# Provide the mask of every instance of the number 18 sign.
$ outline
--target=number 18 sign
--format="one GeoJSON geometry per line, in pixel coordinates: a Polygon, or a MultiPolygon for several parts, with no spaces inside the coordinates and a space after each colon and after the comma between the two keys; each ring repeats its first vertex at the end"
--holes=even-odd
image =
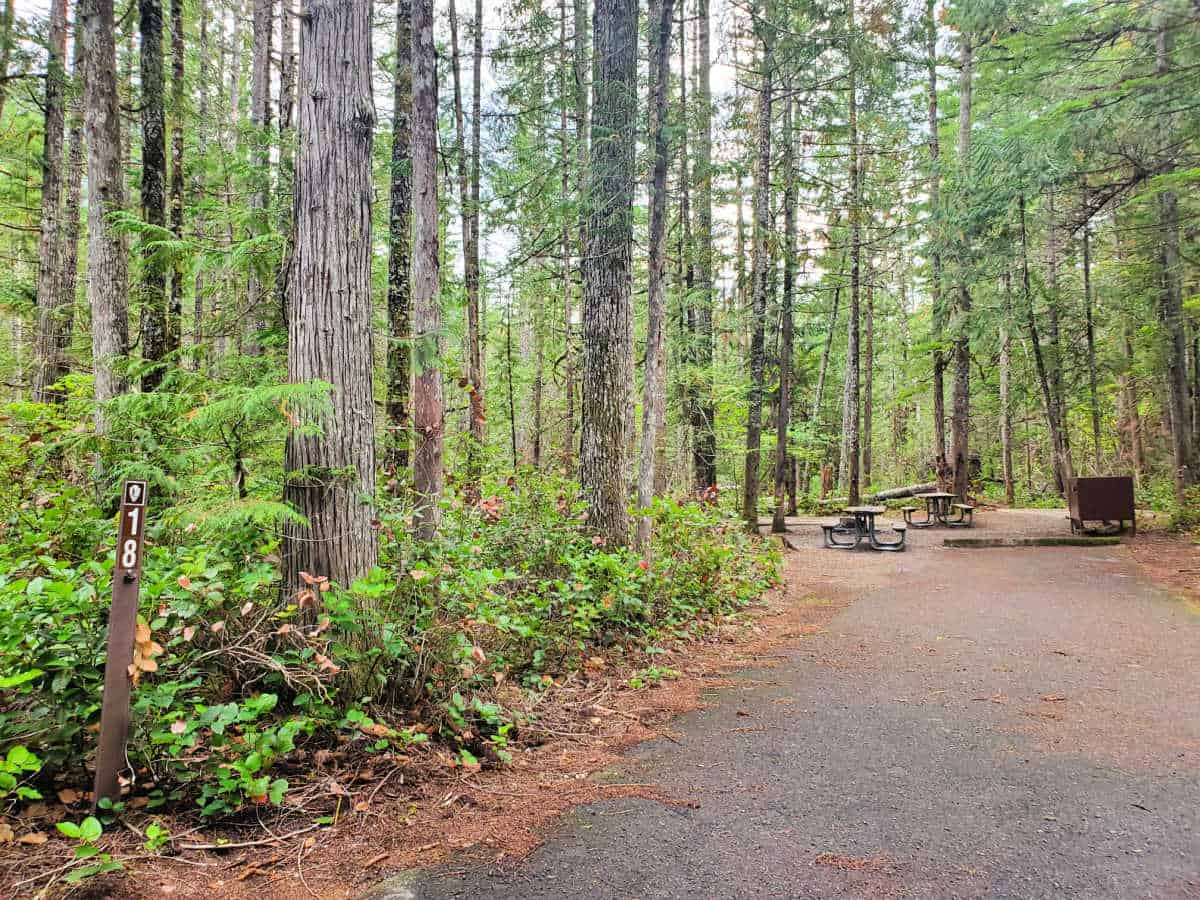
{"type": "Polygon", "coordinates": [[[125,766],[126,746],[130,715],[131,678],[129,671],[133,661],[147,501],[147,483],[143,481],[126,481],[123,486],[113,580],[113,592],[108,632],[104,690],[93,802],[98,803],[101,798],[118,799],[120,787],[119,774],[125,766]]]}

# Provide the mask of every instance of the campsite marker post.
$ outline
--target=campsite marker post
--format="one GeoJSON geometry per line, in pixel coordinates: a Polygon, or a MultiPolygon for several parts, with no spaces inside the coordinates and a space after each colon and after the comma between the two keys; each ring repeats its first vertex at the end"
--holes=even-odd
{"type": "Polygon", "coordinates": [[[131,675],[142,563],[147,494],[147,483],[143,481],[126,481],[123,486],[108,632],[103,698],[93,797],[93,806],[105,797],[115,801],[120,794],[119,773],[126,767],[126,743],[130,721],[131,675]]]}

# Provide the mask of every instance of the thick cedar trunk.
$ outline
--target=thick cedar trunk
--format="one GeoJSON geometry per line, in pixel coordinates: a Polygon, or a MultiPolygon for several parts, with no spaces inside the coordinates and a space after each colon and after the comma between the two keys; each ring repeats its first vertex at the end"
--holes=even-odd
{"type": "Polygon", "coordinates": [[[412,103],[412,0],[398,0],[396,10],[396,55],[393,97],[393,126],[390,175],[389,244],[387,301],[388,319],[386,415],[388,432],[388,462],[397,468],[396,476],[408,468],[410,451],[409,411],[411,367],[411,283],[410,276],[412,249],[412,156],[410,142],[412,103]]]}
{"type": "Polygon", "coordinates": [[[873,447],[873,435],[874,367],[875,363],[874,342],[874,281],[876,273],[869,255],[866,268],[864,339],[864,361],[862,411],[862,486],[867,489],[872,483],[873,447]]]}
{"type": "Polygon", "coordinates": [[[62,294],[60,256],[61,241],[60,218],[62,203],[62,163],[65,120],[65,57],[66,23],[65,0],[52,0],[50,11],[47,70],[44,100],[45,106],[42,177],[41,218],[36,303],[35,362],[32,383],[32,398],[36,403],[62,400],[61,392],[50,389],[66,371],[59,353],[60,323],[71,300],[62,294]]]}
{"type": "Polygon", "coordinates": [[[694,478],[695,487],[700,491],[716,485],[717,477],[716,460],[715,407],[713,396],[713,375],[714,337],[713,333],[714,267],[712,206],[712,115],[709,0],[696,0],[698,29],[696,103],[698,117],[697,124],[695,171],[697,235],[696,256],[698,288],[692,301],[696,306],[692,382],[695,386],[691,402],[694,478]]]}
{"type": "MultiPolygon", "coordinates": [[[[643,402],[643,411],[637,503],[640,510],[648,510],[654,498],[656,449],[665,405],[664,350],[665,302],[665,228],[666,208],[667,140],[664,128],[669,75],[668,60],[674,0],[653,0],[650,12],[648,118],[648,141],[654,152],[650,187],[647,325],[643,402]]],[[[651,518],[643,513],[637,520],[636,544],[641,549],[648,550],[651,533],[651,518]]]]}
{"type": "MultiPolygon", "coordinates": [[[[941,288],[942,266],[940,236],[937,232],[936,219],[940,202],[940,150],[938,134],[937,53],[937,25],[935,0],[926,0],[926,52],[928,79],[927,91],[930,159],[929,201],[933,233],[931,237],[931,273],[930,288],[934,342],[940,345],[945,318],[941,288]]],[[[944,383],[945,357],[939,345],[933,352],[933,375],[932,379],[934,439],[934,459],[939,462],[945,458],[947,452],[945,426],[945,398],[944,383]]]]}
{"type": "MultiPolygon", "coordinates": [[[[969,321],[971,306],[964,261],[959,266],[959,282],[956,289],[954,316],[954,360],[955,364],[951,445],[951,462],[953,469],[953,492],[960,501],[965,501],[970,485],[969,439],[970,395],[970,374],[969,321]]],[[[965,32],[961,37],[959,93],[959,117],[958,158],[964,194],[968,189],[970,174],[970,143],[972,112],[972,73],[973,65],[971,35],[965,32]]],[[[959,252],[965,257],[969,254],[969,247],[959,252]]]]}
{"type": "Polygon", "coordinates": [[[1000,339],[1000,421],[1002,469],[1006,503],[1011,507],[1015,505],[1015,496],[1012,451],[1011,366],[1011,325],[1013,318],[1011,274],[1006,268],[1003,275],[1004,316],[1001,324],[1000,339]]]}
{"type": "Polygon", "coordinates": [[[1094,456],[1094,473],[1098,475],[1102,472],[1101,427],[1095,337],[1093,314],[1094,301],[1091,280],[1090,227],[1086,222],[1083,229],[1083,282],[1087,347],[1087,358],[1094,456]]]}
{"type": "Polygon", "coordinates": [[[161,363],[169,352],[168,335],[169,331],[166,286],[166,267],[159,253],[147,245],[158,240],[166,225],[166,166],[162,0],[139,0],[140,66],[142,150],[141,205],[143,219],[152,231],[142,238],[141,329],[142,356],[145,360],[160,364],[148,369],[142,380],[142,391],[154,390],[165,375],[161,363]]]}
{"type": "MultiPolygon", "coordinates": [[[[467,388],[469,395],[469,427],[471,439],[467,447],[468,480],[478,481],[484,421],[480,375],[479,329],[479,261],[475,218],[478,193],[476,183],[478,176],[477,148],[479,83],[477,73],[474,85],[472,151],[468,161],[462,94],[457,12],[454,0],[450,0],[449,11],[455,128],[456,132],[456,161],[459,192],[464,266],[464,278],[467,295],[467,388]]],[[[476,33],[481,32],[480,23],[476,21],[476,33]]]]}
{"type": "MultiPolygon", "coordinates": [[[[185,59],[183,0],[171,0],[171,62],[172,66],[171,121],[171,167],[169,189],[169,221],[171,233],[175,240],[182,242],[184,217],[183,209],[184,179],[184,119],[186,114],[184,73],[185,59]]],[[[165,349],[168,354],[175,354],[181,349],[181,341],[184,269],[181,258],[172,264],[167,308],[165,349]]]]}
{"type": "Polygon", "coordinates": [[[476,0],[473,34],[473,66],[469,219],[471,242],[471,251],[466,261],[465,274],[468,304],[468,377],[472,384],[470,430],[475,452],[482,454],[485,438],[484,366],[482,306],[480,286],[480,222],[482,58],[483,8],[482,0],[476,0]]]}
{"type": "Polygon", "coordinates": [[[292,384],[321,380],[332,384],[331,410],[318,416],[321,434],[289,433],[285,453],[285,499],[307,520],[305,525],[286,524],[283,539],[284,587],[289,594],[303,588],[301,571],[347,586],[377,563],[377,543],[372,525],[375,484],[374,406],[372,372],[371,238],[372,154],[374,126],[370,0],[310,0],[301,27],[298,128],[301,137],[296,162],[296,239],[288,325],[288,379],[292,384]]]}
{"type": "Polygon", "coordinates": [[[764,334],[771,265],[768,241],[772,223],[770,214],[771,126],[773,102],[774,36],[771,29],[768,10],[758,26],[762,50],[762,65],[757,114],[757,159],[754,196],[753,277],[752,317],[750,355],[750,375],[743,491],[742,514],[748,527],[756,530],[758,516],[759,478],[765,360],[764,334]]]}
{"type": "MultiPolygon", "coordinates": [[[[1178,201],[1174,191],[1167,189],[1158,193],[1158,205],[1160,236],[1161,289],[1159,312],[1162,327],[1167,379],[1176,496],[1180,504],[1185,504],[1187,489],[1197,482],[1198,474],[1192,441],[1192,426],[1188,401],[1187,339],[1183,313],[1178,201]]],[[[1156,71],[1161,74],[1171,70],[1172,37],[1165,21],[1157,31],[1156,54],[1156,71]]],[[[1169,161],[1159,168],[1162,175],[1168,175],[1175,171],[1174,163],[1169,161]]]]}
{"type": "Polygon", "coordinates": [[[784,102],[782,139],[784,152],[783,165],[784,256],[779,363],[778,409],[776,431],[773,532],[786,531],[785,517],[788,485],[794,481],[788,449],[788,433],[792,396],[791,380],[793,333],[793,307],[797,237],[796,228],[796,191],[793,122],[793,101],[789,98],[784,102]]]}
{"type": "Polygon", "coordinates": [[[627,540],[626,473],[627,416],[631,395],[631,258],[636,116],[637,3],[633,0],[597,0],[594,18],[595,64],[588,191],[589,218],[584,266],[582,432],[580,475],[588,510],[588,526],[617,545],[627,540]]]}
{"type": "Polygon", "coordinates": [[[414,528],[419,540],[432,540],[439,525],[443,476],[444,412],[441,373],[436,364],[438,337],[441,329],[437,151],[437,81],[432,0],[413,0],[411,60],[413,104],[410,131],[412,165],[413,229],[412,278],[412,327],[419,365],[413,389],[414,454],[413,461],[413,482],[417,505],[414,514],[414,528]]]}
{"type": "Polygon", "coordinates": [[[1030,282],[1028,259],[1028,247],[1024,196],[1019,201],[1022,272],[1023,290],[1027,325],[1051,440],[1054,459],[1056,479],[1064,492],[1073,474],[1070,457],[1064,445],[1058,406],[1054,399],[1051,379],[1043,353],[1037,328],[1030,282]]]}
{"type": "Polygon", "coordinates": [[[113,367],[114,361],[128,353],[127,248],[110,217],[122,210],[124,199],[119,106],[117,90],[113,7],[111,0],[84,0],[81,9],[87,71],[84,107],[88,168],[88,217],[87,294],[91,312],[96,434],[104,435],[107,431],[105,403],[128,389],[126,383],[113,367]]]}
{"type": "MultiPolygon", "coordinates": [[[[199,63],[197,125],[197,164],[193,170],[192,192],[194,200],[200,204],[195,217],[195,233],[199,241],[205,242],[208,236],[205,209],[206,182],[205,171],[207,166],[209,131],[209,111],[208,107],[209,89],[209,5],[207,0],[199,0],[199,63]]],[[[204,313],[205,276],[202,268],[198,267],[193,288],[193,317],[191,342],[195,368],[199,370],[206,355],[203,346],[205,338],[204,313]]]]}
{"type": "MultiPolygon", "coordinates": [[[[252,131],[248,237],[253,240],[269,232],[268,214],[270,183],[270,103],[273,0],[251,0],[252,20],[252,53],[250,83],[250,116],[252,131]]],[[[268,325],[267,295],[260,266],[255,253],[251,259],[251,266],[247,287],[247,305],[243,343],[244,351],[251,354],[260,352],[259,335],[268,325]]]]}
{"type": "MultiPolygon", "coordinates": [[[[1065,452],[1070,453],[1070,436],[1067,430],[1067,417],[1063,386],[1063,357],[1061,347],[1059,265],[1059,227],[1055,206],[1055,194],[1051,189],[1047,195],[1047,205],[1049,217],[1047,242],[1048,290],[1047,318],[1049,345],[1048,363],[1051,390],[1058,418],[1064,430],[1060,436],[1065,452]]],[[[1066,488],[1064,483],[1059,489],[1065,492],[1066,488]]]]}

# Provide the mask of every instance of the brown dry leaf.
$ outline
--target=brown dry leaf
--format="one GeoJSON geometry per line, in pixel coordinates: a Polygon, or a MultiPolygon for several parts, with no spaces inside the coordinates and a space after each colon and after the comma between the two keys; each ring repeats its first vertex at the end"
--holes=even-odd
{"type": "Polygon", "coordinates": [[[187,723],[182,720],[177,720],[171,724],[170,729],[172,733],[177,735],[182,734],[187,730],[187,723]]]}
{"type": "Polygon", "coordinates": [[[210,624],[210,630],[215,634],[221,633],[225,628],[225,623],[222,621],[218,621],[210,624]]]}
{"type": "Polygon", "coordinates": [[[344,796],[348,797],[352,795],[348,790],[335,780],[331,779],[329,783],[329,794],[336,796],[344,796]]]}
{"type": "Polygon", "coordinates": [[[476,645],[472,649],[471,654],[473,659],[474,659],[480,664],[484,664],[487,658],[483,649],[480,646],[476,645]]]}
{"type": "Polygon", "coordinates": [[[43,832],[30,832],[18,838],[16,842],[27,845],[40,845],[47,842],[48,836],[43,832]]]}
{"type": "Polygon", "coordinates": [[[190,589],[191,585],[190,579],[186,576],[180,576],[177,580],[178,585],[185,589],[190,589]]]}
{"type": "Polygon", "coordinates": [[[12,842],[14,838],[14,833],[8,824],[0,822],[0,844],[12,842]]]}
{"type": "Polygon", "coordinates": [[[139,622],[137,625],[135,635],[135,643],[148,643],[151,639],[151,632],[149,626],[143,622],[139,622]]]}
{"type": "Polygon", "coordinates": [[[69,788],[58,790],[57,795],[59,801],[66,805],[71,805],[77,802],[80,798],[78,792],[69,788]]]}
{"type": "Polygon", "coordinates": [[[363,813],[368,811],[370,807],[370,803],[364,800],[359,802],[355,804],[353,808],[355,812],[363,813]]]}
{"type": "Polygon", "coordinates": [[[1067,700],[1066,696],[1054,695],[1043,695],[1040,699],[1046,702],[1062,702],[1067,700]]]}
{"type": "Polygon", "coordinates": [[[184,639],[189,642],[193,639],[195,632],[195,626],[185,626],[182,633],[184,639]]]}
{"type": "Polygon", "coordinates": [[[253,610],[254,606],[253,602],[247,602],[242,606],[240,611],[243,616],[247,615],[253,610]]]}

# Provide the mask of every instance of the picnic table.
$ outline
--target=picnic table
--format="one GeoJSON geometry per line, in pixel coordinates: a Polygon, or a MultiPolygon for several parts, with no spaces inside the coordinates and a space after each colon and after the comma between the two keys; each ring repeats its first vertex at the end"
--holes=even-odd
{"type": "Polygon", "coordinates": [[[854,520],[852,524],[838,520],[822,523],[826,547],[838,549],[855,549],[866,539],[871,549],[897,551],[903,549],[905,536],[906,524],[894,525],[893,530],[900,536],[895,540],[887,540],[881,539],[875,523],[876,516],[884,514],[888,508],[881,506],[854,506],[844,508],[844,512],[854,520]]]}
{"type": "Polygon", "coordinates": [[[974,506],[963,503],[953,503],[955,495],[949,492],[936,491],[916,494],[916,499],[924,500],[926,517],[925,521],[914,521],[912,517],[918,507],[903,507],[905,522],[917,528],[930,527],[936,525],[951,527],[972,527],[974,506]],[[957,510],[957,517],[952,519],[952,510],[957,510]]]}

